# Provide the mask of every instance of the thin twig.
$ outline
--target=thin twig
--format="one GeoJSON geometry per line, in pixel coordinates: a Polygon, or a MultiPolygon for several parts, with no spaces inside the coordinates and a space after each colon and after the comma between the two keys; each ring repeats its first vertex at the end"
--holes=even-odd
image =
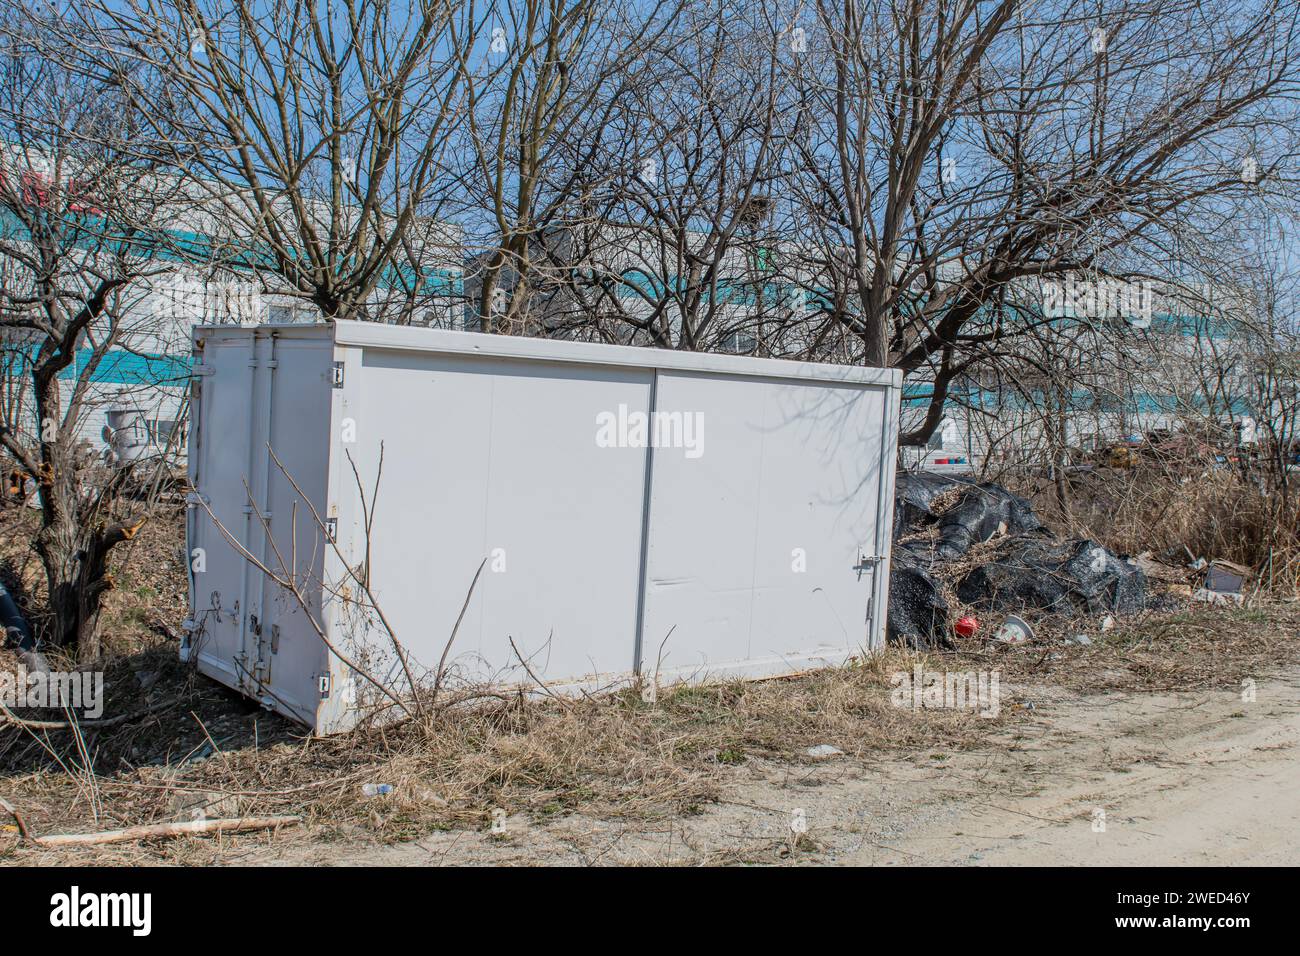
{"type": "Polygon", "coordinates": [[[481,562],[472,580],[459,614],[440,658],[435,676],[435,681],[430,702],[430,708],[436,704],[444,673],[445,663],[471,599],[477,582],[486,563],[486,556],[481,562]]]}
{"type": "MultiPolygon", "coordinates": [[[[508,636],[509,642],[521,664],[530,678],[536,683],[538,687],[550,697],[563,705],[566,709],[571,708],[571,703],[556,694],[540,680],[530,667],[527,661],[516,646],[512,636],[508,636]]],[[[548,635],[548,643],[550,638],[548,635]]]]}

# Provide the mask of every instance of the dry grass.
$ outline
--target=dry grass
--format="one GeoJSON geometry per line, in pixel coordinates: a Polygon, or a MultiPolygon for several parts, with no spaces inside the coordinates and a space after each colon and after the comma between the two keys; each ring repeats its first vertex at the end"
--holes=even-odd
{"type": "Polygon", "coordinates": [[[1165,463],[1144,461],[1134,471],[1109,471],[1081,476],[1072,481],[1069,515],[1063,515],[1051,489],[1024,482],[1014,489],[1030,498],[1042,519],[1066,535],[1088,537],[1121,554],[1146,552],[1183,554],[1184,547],[1195,556],[1231,561],[1258,570],[1267,588],[1291,596],[1300,594],[1300,503],[1297,499],[1297,482],[1293,482],[1289,498],[1267,488],[1260,473],[1244,476],[1235,469],[1210,466],[1202,462],[1165,463]]]}
{"type": "Polygon", "coordinates": [[[1155,692],[1205,690],[1240,690],[1244,678],[1258,679],[1300,659],[1300,602],[1262,602],[1242,608],[1196,606],[1168,611],[1146,612],[1117,620],[1112,630],[1102,631],[1099,618],[1037,621],[1035,642],[1022,645],[991,645],[974,650],[967,641],[958,652],[970,659],[977,656],[985,667],[995,667],[1013,684],[1051,683],[1090,693],[1113,690],[1155,692]],[[1086,646],[1064,642],[1067,636],[1083,633],[1094,643],[1086,646]]]}
{"type": "MultiPolygon", "coordinates": [[[[156,653],[150,664],[168,669],[160,692],[181,695],[177,708],[129,727],[89,735],[101,828],[187,818],[199,806],[210,816],[297,813],[307,816],[307,832],[182,841],[91,851],[32,851],[19,848],[16,834],[0,834],[0,859],[94,859],[98,862],[198,862],[222,860],[269,840],[403,841],[437,829],[486,828],[496,807],[539,820],[576,811],[606,817],[649,820],[694,813],[726,793],[733,767],[755,757],[799,764],[810,746],[828,742],[859,761],[884,754],[1008,747],[1009,736],[998,731],[1023,714],[1018,703],[1049,683],[1082,691],[1240,689],[1243,677],[1260,678],[1300,658],[1300,604],[1270,604],[1261,607],[1149,613],[1101,634],[1095,620],[1044,624],[1033,643],[1014,647],[967,641],[954,652],[922,656],[893,649],[851,666],[779,680],[677,688],[649,705],[632,691],[566,702],[518,698],[449,710],[433,720],[315,740],[277,717],[266,714],[156,653]],[[1002,679],[1002,715],[990,721],[970,711],[900,709],[890,701],[890,675],[917,665],[939,671],[998,670],[1002,679]],[[1064,645],[1060,634],[1088,629],[1092,646],[1064,645]],[[362,784],[389,783],[392,794],[367,798],[362,784]]],[[[55,765],[27,732],[0,729],[4,796],[24,811],[34,832],[95,829],[84,779],[55,765]]],[[[73,749],[67,735],[46,734],[45,743],[68,758],[73,749]]]]}
{"type": "MultiPolygon", "coordinates": [[[[978,746],[999,723],[968,712],[899,709],[891,704],[889,677],[895,671],[937,662],[893,650],[861,664],[788,679],[676,688],[650,705],[632,691],[566,702],[520,698],[452,710],[428,722],[359,731],[329,739],[312,739],[263,712],[239,713],[241,702],[203,680],[170,674],[190,696],[171,712],[93,741],[103,827],[172,820],[207,802],[208,816],[303,812],[319,837],[343,839],[361,832],[370,840],[403,841],[434,829],[487,826],[494,806],[540,818],[579,810],[604,816],[646,818],[694,812],[717,797],[730,767],[758,755],[799,762],[810,745],[829,743],[851,755],[939,746],[951,750],[978,746]],[[365,782],[390,784],[394,792],[372,799],[361,792],[365,782]],[[197,762],[186,757],[210,737],[221,746],[197,762]]],[[[6,761],[6,790],[38,834],[66,828],[88,829],[88,803],[73,777],[53,766],[29,735],[12,728],[1,731],[0,761],[6,761]],[[26,766],[13,758],[23,734],[26,766]]],[[[186,850],[184,841],[142,851],[166,859],[186,850]]],[[[48,735],[49,746],[68,747],[57,735],[48,735]]],[[[13,838],[0,854],[18,852],[13,838]]]]}

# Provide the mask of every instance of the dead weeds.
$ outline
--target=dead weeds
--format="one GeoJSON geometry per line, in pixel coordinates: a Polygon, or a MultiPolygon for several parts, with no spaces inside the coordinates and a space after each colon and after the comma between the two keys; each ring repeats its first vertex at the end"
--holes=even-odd
{"type": "MultiPolygon", "coordinates": [[[[147,662],[162,671],[156,693],[177,694],[177,707],[128,727],[86,735],[94,773],[86,775],[66,734],[0,729],[0,769],[5,793],[37,834],[216,816],[303,814],[312,840],[402,842],[438,829],[489,828],[495,808],[541,821],[572,812],[645,821],[695,813],[724,795],[736,766],[756,757],[800,764],[809,746],[831,743],[852,760],[870,760],[873,755],[1011,746],[1014,741],[998,731],[1023,716],[1016,697],[1048,684],[1084,692],[1231,689],[1300,659],[1300,605],[1287,603],[1237,609],[1208,608],[1141,614],[1101,633],[1097,621],[1040,622],[1035,640],[1021,646],[966,640],[955,651],[922,655],[893,648],[850,666],[781,679],[665,689],[652,704],[632,690],[564,702],[519,697],[467,705],[427,720],[318,739],[190,672],[159,648],[147,662]],[[996,670],[1001,675],[1002,715],[990,721],[970,711],[911,709],[891,702],[892,676],[918,665],[929,671],[996,670]],[[1063,644],[1063,636],[1089,630],[1093,644],[1063,644]],[[390,793],[366,796],[367,783],[389,785],[390,793]]],[[[119,862],[229,862],[269,841],[308,839],[292,832],[60,852],[56,858],[119,862]]],[[[10,832],[0,836],[0,857],[29,862],[37,857],[10,832]]]]}
{"type": "MultiPolygon", "coordinates": [[[[519,697],[450,710],[425,722],[371,728],[331,738],[313,738],[277,717],[251,710],[236,696],[174,665],[162,685],[181,694],[176,708],[119,731],[86,734],[93,761],[94,800],[86,792],[86,773],[59,765],[50,753],[71,752],[67,734],[0,729],[0,761],[6,793],[37,834],[189,819],[198,811],[208,816],[303,814],[319,839],[401,841],[438,829],[488,827],[496,807],[540,820],[578,810],[607,817],[656,818],[697,812],[720,795],[733,768],[756,756],[805,762],[807,747],[829,743],[850,756],[937,746],[952,750],[979,746],[998,723],[967,711],[905,709],[892,706],[890,676],[920,663],[929,670],[939,662],[893,649],[855,665],[785,679],[670,688],[649,704],[633,690],[564,702],[519,697]],[[392,791],[376,797],[364,794],[364,784],[387,784],[392,791]]],[[[189,840],[93,852],[96,860],[178,860],[195,851],[189,840]]],[[[12,835],[0,838],[0,854],[31,858],[12,835]]],[[[262,837],[214,841],[228,846],[262,837]]]]}
{"type": "Polygon", "coordinates": [[[1257,679],[1300,660],[1300,602],[1259,602],[1238,608],[1191,605],[1171,610],[1145,612],[1115,619],[1111,630],[1103,630],[1101,617],[1036,621],[1034,641],[1019,645],[959,640],[959,655],[1001,670],[1003,682],[1015,684],[1048,683],[1086,693],[1113,691],[1146,691],[1241,690],[1243,680],[1257,679]],[[1070,642],[1076,634],[1088,637],[1089,645],[1070,642]]]}

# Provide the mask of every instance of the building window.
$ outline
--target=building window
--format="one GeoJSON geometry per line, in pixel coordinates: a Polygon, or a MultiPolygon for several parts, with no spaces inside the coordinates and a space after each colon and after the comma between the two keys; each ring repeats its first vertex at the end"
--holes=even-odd
{"type": "Polygon", "coordinates": [[[268,319],[271,324],[309,324],[315,321],[315,311],[313,307],[306,305],[271,305],[268,309],[268,319]]]}
{"type": "Polygon", "coordinates": [[[739,354],[751,354],[757,347],[757,340],[754,335],[744,332],[732,332],[723,339],[721,347],[723,351],[739,354]]]}

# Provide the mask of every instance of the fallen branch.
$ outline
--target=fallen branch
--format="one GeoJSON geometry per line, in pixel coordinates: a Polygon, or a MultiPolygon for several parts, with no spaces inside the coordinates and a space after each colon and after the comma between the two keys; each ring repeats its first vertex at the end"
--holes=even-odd
{"type": "Polygon", "coordinates": [[[136,826],[123,829],[95,833],[57,834],[31,839],[35,844],[47,847],[98,845],[214,833],[229,833],[278,828],[298,824],[303,817],[295,815],[278,816],[218,819],[136,826]]]}
{"type": "Polygon", "coordinates": [[[3,798],[0,798],[0,809],[2,809],[11,815],[17,825],[20,835],[24,841],[31,841],[32,838],[24,820],[16,808],[3,798]]]}
{"type": "Polygon", "coordinates": [[[164,711],[176,705],[178,701],[172,700],[157,704],[122,715],[106,719],[80,721],[76,725],[68,721],[54,721],[32,720],[18,717],[0,702],[0,717],[15,725],[30,729],[53,730],[67,730],[77,726],[84,730],[95,730],[118,725],[135,719],[164,711]]]}

